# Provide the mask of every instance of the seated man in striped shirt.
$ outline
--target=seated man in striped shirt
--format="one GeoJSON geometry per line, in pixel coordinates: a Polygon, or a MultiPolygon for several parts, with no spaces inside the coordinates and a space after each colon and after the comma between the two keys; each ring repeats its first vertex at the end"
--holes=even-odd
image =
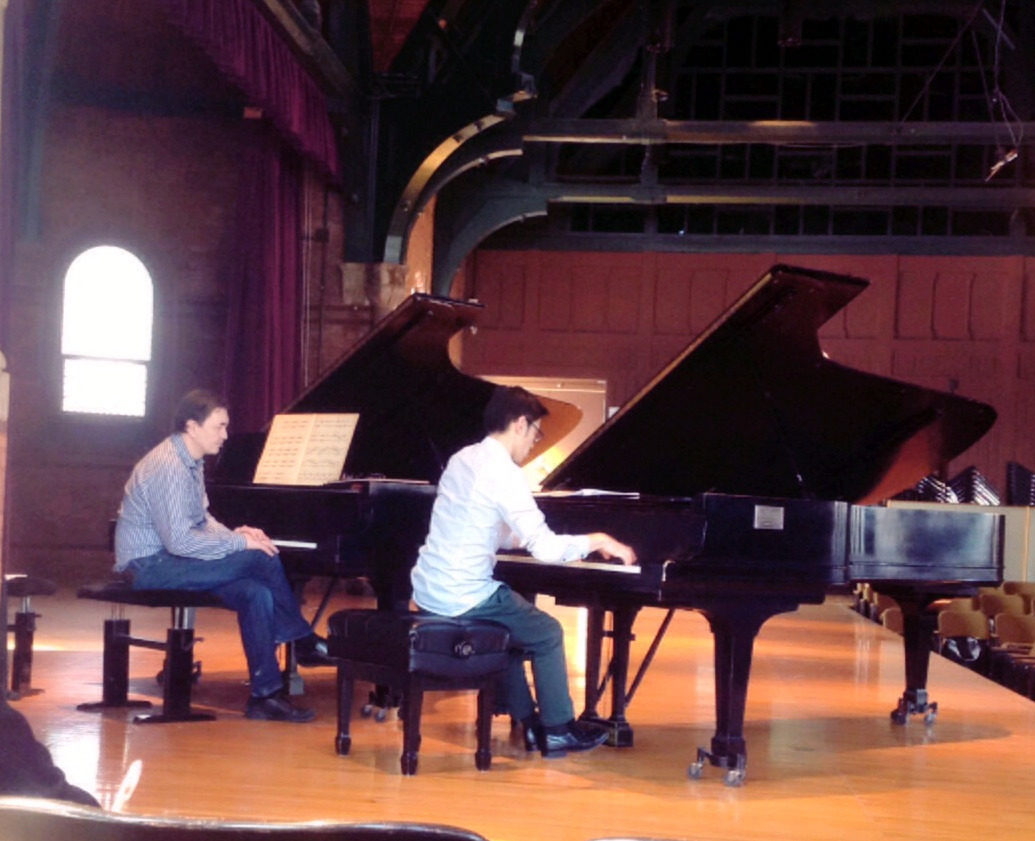
{"type": "Polygon", "coordinates": [[[203,457],[217,454],[227,438],[229,419],[225,401],[212,392],[198,389],[185,394],[176,410],[172,434],[139,460],[126,485],[117,520],[115,539],[116,570],[130,575],[134,589],[179,589],[212,592],[236,612],[249,671],[251,693],[244,714],[253,719],[304,722],[313,719],[313,711],[292,705],[286,695],[276,653],[277,644],[294,641],[298,664],[306,666],[329,664],[325,640],[315,635],[303,616],[283,570],[276,547],[261,529],[243,525],[231,530],[209,514],[203,474],[203,457]]]}

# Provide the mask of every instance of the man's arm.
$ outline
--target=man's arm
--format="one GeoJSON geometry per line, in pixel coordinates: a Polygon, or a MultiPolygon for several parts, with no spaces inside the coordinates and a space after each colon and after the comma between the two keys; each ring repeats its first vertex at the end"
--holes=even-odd
{"type": "Polygon", "coordinates": [[[278,550],[276,546],[270,538],[260,529],[251,526],[243,525],[233,530],[237,533],[245,536],[247,549],[257,549],[264,552],[271,557],[277,554],[278,550]]]}
{"type": "Polygon", "coordinates": [[[151,521],[158,536],[166,550],[172,554],[206,560],[214,560],[248,547],[245,535],[233,532],[207,513],[206,506],[207,501],[188,470],[173,465],[164,468],[152,477],[147,486],[147,506],[151,521]]]}
{"type": "Polygon", "coordinates": [[[631,565],[636,563],[637,557],[635,551],[629,546],[618,541],[606,533],[596,532],[588,535],[591,552],[595,551],[600,553],[605,559],[617,558],[625,565],[631,565]]]}
{"type": "Polygon", "coordinates": [[[617,558],[627,566],[636,563],[636,555],[633,549],[603,532],[597,532],[584,535],[573,535],[557,534],[550,529],[523,477],[519,475],[519,481],[507,485],[501,493],[500,504],[505,523],[516,538],[519,545],[525,548],[536,558],[547,561],[572,561],[595,551],[607,558],[617,558]]]}

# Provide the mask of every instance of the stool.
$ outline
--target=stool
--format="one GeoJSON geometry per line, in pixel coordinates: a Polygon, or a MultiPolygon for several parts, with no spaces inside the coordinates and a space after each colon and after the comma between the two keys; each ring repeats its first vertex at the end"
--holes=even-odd
{"type": "Polygon", "coordinates": [[[441,617],[427,614],[366,610],[342,610],[328,619],[328,648],[330,655],[339,660],[337,676],[338,706],[338,730],[335,746],[338,754],[348,754],[351,744],[349,729],[355,679],[363,679],[387,687],[401,696],[400,711],[403,727],[403,750],[400,762],[403,775],[415,775],[420,741],[420,718],[424,691],[478,689],[476,768],[487,771],[491,764],[490,736],[497,680],[509,665],[509,631],[505,626],[492,621],[441,617]]]}
{"type": "Polygon", "coordinates": [[[194,610],[198,607],[226,607],[213,593],[184,590],[154,589],[134,590],[128,581],[115,580],[81,587],[76,594],[80,598],[107,601],[113,604],[113,616],[104,622],[102,678],[102,701],[78,704],[79,711],[96,711],[108,708],[151,707],[150,701],[128,699],[129,648],[135,646],[165,651],[165,659],[161,679],[163,690],[163,708],[160,714],[136,715],[133,720],[138,723],[158,723],[215,719],[213,714],[194,712],[191,708],[191,687],[198,673],[193,660],[194,634],[194,610]],[[122,605],[171,608],[172,618],[164,641],[156,641],[130,636],[130,621],[123,616],[122,605]]]}
{"type": "Polygon", "coordinates": [[[50,580],[22,574],[11,574],[4,577],[5,587],[9,596],[21,600],[20,608],[15,614],[15,621],[7,626],[7,630],[14,632],[14,646],[12,656],[9,697],[16,699],[27,695],[38,694],[43,690],[31,688],[31,673],[33,654],[34,633],[36,629],[36,620],[39,615],[32,610],[31,596],[53,595],[57,589],[56,584],[50,580]]]}

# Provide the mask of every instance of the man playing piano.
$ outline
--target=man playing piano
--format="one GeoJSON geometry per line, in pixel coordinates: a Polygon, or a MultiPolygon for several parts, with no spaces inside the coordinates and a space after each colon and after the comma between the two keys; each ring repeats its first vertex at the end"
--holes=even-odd
{"type": "Polygon", "coordinates": [[[519,467],[541,436],[538,422],[548,411],[534,395],[519,387],[497,387],[484,411],[486,438],[453,454],[439,482],[428,534],[411,574],[414,600],[421,609],[438,615],[491,619],[509,627],[513,645],[531,655],[538,711],[525,678],[523,659],[515,657],[504,679],[503,698],[512,717],[521,721],[524,730],[546,758],[594,748],[606,739],[605,731],[575,721],[568,685],[561,624],[492,577],[497,552],[501,548],[523,548],[542,561],[573,561],[594,552],[630,565],[637,559],[632,548],[601,532],[581,535],[556,535],[548,526],[519,467]]]}
{"type": "Polygon", "coordinates": [[[279,643],[294,641],[298,664],[307,666],[328,664],[326,642],[314,634],[301,613],[295,596],[285,576],[276,548],[262,530],[245,525],[230,530],[208,513],[203,471],[203,457],[217,454],[227,438],[228,416],[225,401],[212,392],[198,389],[185,394],[176,410],[172,434],[139,460],[126,484],[115,533],[115,570],[130,575],[134,589],[180,589],[215,593],[237,616],[249,672],[251,693],[244,714],[251,719],[303,722],[313,719],[313,711],[291,705],[285,693],[275,649],[279,643]]]}

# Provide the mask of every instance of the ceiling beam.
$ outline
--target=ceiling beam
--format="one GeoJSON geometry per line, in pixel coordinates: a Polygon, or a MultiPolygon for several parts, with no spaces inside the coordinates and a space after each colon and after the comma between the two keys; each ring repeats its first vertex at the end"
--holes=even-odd
{"type": "MultiPolygon", "coordinates": [[[[982,122],[822,122],[771,120],[749,121],[693,121],[614,119],[545,119],[533,119],[523,137],[527,143],[582,143],[644,145],[683,144],[747,144],[752,143],[778,145],[807,144],[948,145],[954,143],[999,144],[1011,145],[1005,124],[982,122]]],[[[1035,122],[1011,123],[1011,128],[1017,137],[1035,138],[1035,122]]]]}
{"type": "MultiPolygon", "coordinates": [[[[1035,188],[935,186],[900,184],[896,186],[866,187],[833,184],[728,185],[644,184],[547,182],[530,186],[547,202],[564,203],[626,205],[817,205],[847,207],[933,206],[973,210],[993,210],[1008,211],[1020,207],[1035,207],[1035,188]]],[[[506,194],[513,181],[505,181],[500,191],[494,187],[486,192],[496,195],[506,194]]]]}

